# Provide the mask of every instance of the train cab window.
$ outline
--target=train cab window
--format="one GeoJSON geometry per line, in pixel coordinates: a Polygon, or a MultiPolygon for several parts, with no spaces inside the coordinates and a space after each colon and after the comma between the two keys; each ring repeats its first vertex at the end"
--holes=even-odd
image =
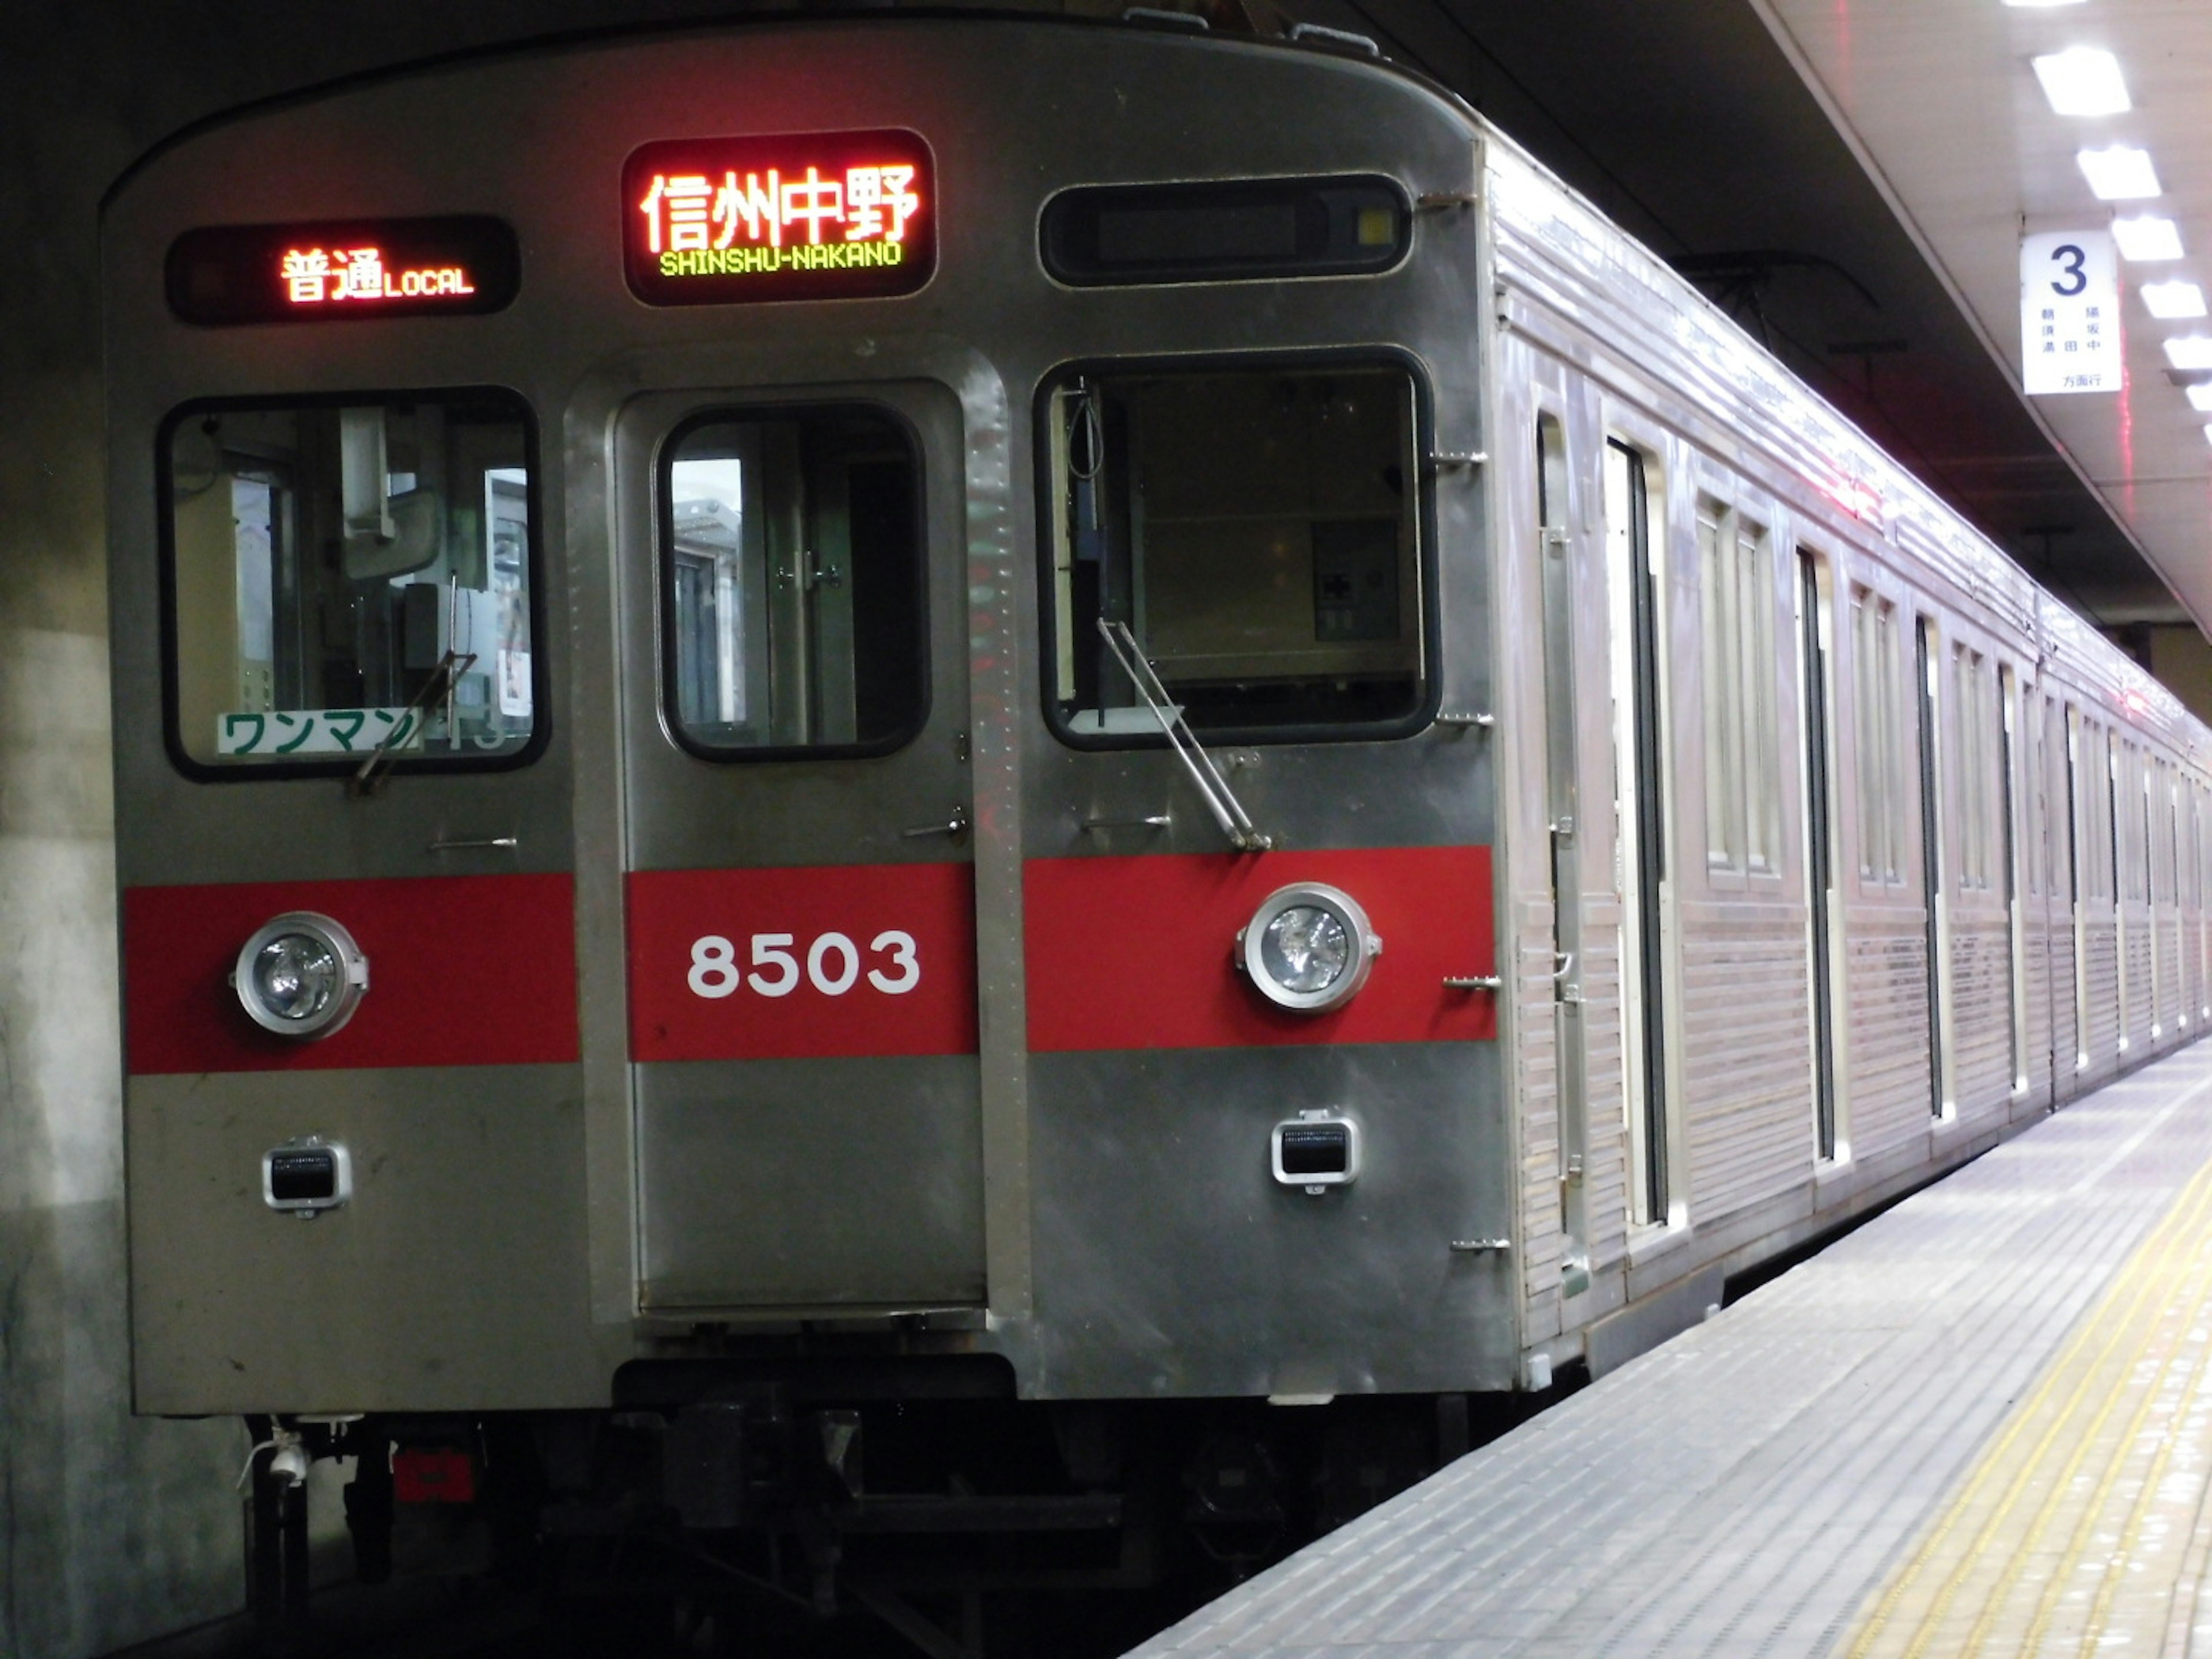
{"type": "Polygon", "coordinates": [[[1363,365],[1233,369],[1089,368],[1061,374],[1044,397],[1051,672],[1046,690],[1055,730],[1077,744],[1126,743],[1159,736],[1159,723],[1101,635],[1101,624],[1127,627],[1191,728],[1210,738],[1255,741],[1326,736],[1387,736],[1410,730],[1431,697],[1415,380],[1402,366],[1363,365]]]}
{"type": "Polygon", "coordinates": [[[349,768],[381,748],[402,765],[512,763],[531,751],[540,691],[532,661],[529,418],[520,401],[505,392],[477,391],[352,399],[191,405],[170,420],[162,445],[172,751],[194,776],[256,775],[349,768]]]}
{"type": "Polygon", "coordinates": [[[920,461],[911,431],[882,409],[832,406],[713,412],[686,423],[664,448],[660,465],[665,697],[669,724],[686,749],[712,758],[884,754],[919,732],[929,706],[920,461]]]}

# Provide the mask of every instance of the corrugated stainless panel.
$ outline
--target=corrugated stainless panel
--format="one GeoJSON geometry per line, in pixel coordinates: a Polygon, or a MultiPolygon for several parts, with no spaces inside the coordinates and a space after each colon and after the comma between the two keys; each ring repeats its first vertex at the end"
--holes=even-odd
{"type": "Polygon", "coordinates": [[[2125,944],[2126,1020],[2124,1033],[2132,1058],[2149,1052],[2154,1014],[2150,913],[2148,905],[2130,901],[2124,906],[2122,934],[2125,944]]]}
{"type": "Polygon", "coordinates": [[[1620,1265],[1626,1258],[1630,1207],[1627,1127],[1622,1111],[1620,1081],[1624,1066],[1620,908],[1610,900],[1593,900],[1585,909],[1585,955],[1583,969],[1588,1062],[1591,1078],[1610,1080],[1603,1091],[1593,1085],[1590,1154],[1586,1177],[1591,1231],[1589,1242],[1594,1273],[1620,1265]]]}
{"type": "Polygon", "coordinates": [[[1702,1225],[1801,1183],[1809,1176],[1816,1141],[1809,1091],[1811,1067],[1804,913],[1797,904],[1729,905],[1685,905],[1681,1001],[1685,1139],[1688,1151],[1687,1190],[1692,1218],[1702,1225]]]}
{"type": "Polygon", "coordinates": [[[1925,1133],[1932,1115],[1926,1030],[1928,1000],[1925,937],[1920,911],[1893,905],[1857,904],[1847,910],[1847,1004],[1850,1010],[1852,1076],[1850,1115],[1851,1148],[1857,1158],[1875,1154],[1925,1133]]]}
{"type": "Polygon", "coordinates": [[[2092,1078],[2108,1074],[2119,1061],[2118,933],[2109,907],[2092,902],[2083,929],[2087,993],[2087,1036],[2081,1048],[2090,1060],[2086,1073],[2092,1078]]]}
{"type": "Polygon", "coordinates": [[[1952,966],[1954,1001],[1952,1066],[1955,1106],[1960,1118],[1967,1119],[2008,1107],[2013,1091],[2010,945],[2002,909],[1985,902],[1953,912],[1952,966]]]}
{"type": "Polygon", "coordinates": [[[1559,1221],[1559,1131],[1556,1042],[1552,1012],[1553,933],[1547,904],[1539,925],[1517,930],[1514,939],[1512,980],[1517,1033],[1516,1073],[1520,1124],[1519,1166],[1523,1236],[1521,1268],[1527,1305],[1525,1339],[1535,1342],[1560,1330],[1560,1285],[1564,1242],[1559,1221]]]}

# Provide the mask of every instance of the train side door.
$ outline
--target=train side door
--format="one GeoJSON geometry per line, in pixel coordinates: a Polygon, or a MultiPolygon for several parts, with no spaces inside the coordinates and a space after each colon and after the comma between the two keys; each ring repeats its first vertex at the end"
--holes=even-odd
{"type": "Polygon", "coordinates": [[[1952,1000],[1949,925],[1943,840],[1942,767],[1939,746],[1938,642],[1934,619],[1923,614],[1916,621],[1915,694],[1917,710],[1919,803],[1927,975],[1927,1018],[1931,1116],[1948,1120],[1954,1113],[1955,1098],[1951,1086],[1950,1034],[1952,1000]]]}
{"type": "Polygon", "coordinates": [[[980,1104],[964,617],[953,552],[960,544],[962,422],[951,393],[929,382],[902,382],[805,393],[648,396],[629,405],[619,426],[627,921],[641,1303],[647,1310],[905,1310],[978,1304],[984,1297],[980,1104]]]}
{"type": "Polygon", "coordinates": [[[1653,526],[1651,483],[1643,453],[1618,441],[1608,441],[1603,460],[1614,716],[1617,872],[1624,905],[1621,954],[1624,1066],[1628,1125],[1634,1170],[1631,1211],[1639,1224],[1667,1225],[1681,1195],[1671,1164],[1673,1115],[1668,1097],[1668,884],[1665,790],[1668,750],[1662,688],[1662,598],[1653,526]]]}

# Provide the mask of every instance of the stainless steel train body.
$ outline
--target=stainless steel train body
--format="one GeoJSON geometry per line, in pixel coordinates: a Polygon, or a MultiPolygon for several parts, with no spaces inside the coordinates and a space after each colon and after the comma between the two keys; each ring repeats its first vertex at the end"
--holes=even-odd
{"type": "Polygon", "coordinates": [[[1052,1492],[1118,1487],[1104,1423],[1181,1401],[1243,1409],[1251,1443],[1376,1397],[1445,1402],[1415,1466],[1453,1447],[1455,1401],[1616,1362],[1702,1314],[1727,1274],[1790,1248],[2198,1029],[2207,1012],[2205,732],[1677,279],[1450,97],[1355,52],[1131,27],[885,18],[599,40],[381,76],[209,125],[150,155],[112,194],[103,223],[135,1397],[143,1413],[349,1417],[434,1442],[459,1424],[665,1425],[668,1502],[702,1523],[782,1522],[711,1469],[744,1420],[860,1426],[933,1398],[1056,1413],[1052,1492]]]}

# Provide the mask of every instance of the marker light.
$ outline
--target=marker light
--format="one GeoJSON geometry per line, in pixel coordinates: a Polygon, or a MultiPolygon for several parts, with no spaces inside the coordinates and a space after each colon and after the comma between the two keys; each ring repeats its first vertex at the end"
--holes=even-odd
{"type": "Polygon", "coordinates": [[[2149,152],[2130,146],[2116,144],[2100,149],[2084,149],[2077,153],[2077,161],[2094,193],[2102,200],[2138,199],[2159,196],[2162,191],[2149,152]]]}
{"type": "Polygon", "coordinates": [[[246,1014],[265,1030],[305,1041],[331,1035],[348,1021],[368,988],[368,963],[349,932],[334,920],[313,912],[292,912],[273,918],[247,940],[239,953],[230,981],[246,1014]]]}
{"type": "Polygon", "coordinates": [[[1303,884],[1279,889],[1264,900],[1237,938],[1235,961],[1261,993],[1281,1007],[1304,1013],[1321,1013],[1346,1004],[1364,984],[1382,944],[1358,903],[1337,888],[1316,884],[1303,884]]]}
{"type": "Polygon", "coordinates": [[[2201,318],[2208,314],[2204,293],[2197,284],[2185,281],[2175,281],[2145,284],[2141,290],[2145,304],[2153,317],[2164,319],[2201,318]]]}
{"type": "Polygon", "coordinates": [[[2191,406],[2201,412],[2212,413],[2212,383],[2202,383],[2187,386],[2186,395],[2191,406]]]}
{"type": "Polygon", "coordinates": [[[2191,335],[2168,339],[2164,343],[2164,349],[2172,368],[2183,370],[2212,369],[2212,336],[2191,335]]]}
{"type": "Polygon", "coordinates": [[[2054,112],[2065,116],[2099,116],[2124,112],[2132,106],[2117,58],[2109,52],[2090,47],[2075,47],[2060,52],[2035,58],[2032,64],[2054,112]]]}
{"type": "Polygon", "coordinates": [[[2120,254],[2130,262],[2154,262],[2181,258],[2185,253],[2175,221],[2157,215],[2144,215],[2115,217],[2112,228],[2120,254]]]}

